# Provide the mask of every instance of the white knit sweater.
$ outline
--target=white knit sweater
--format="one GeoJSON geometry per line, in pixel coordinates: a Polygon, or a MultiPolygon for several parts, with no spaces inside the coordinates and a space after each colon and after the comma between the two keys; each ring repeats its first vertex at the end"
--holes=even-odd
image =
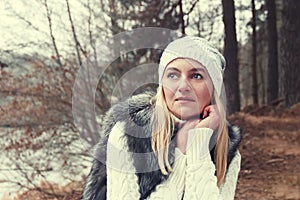
{"type": "MultiPolygon", "coordinates": [[[[155,191],[151,193],[148,199],[151,200],[155,199],[172,200],[180,199],[189,200],[230,200],[234,199],[235,191],[240,167],[241,157],[238,151],[232,161],[226,175],[226,181],[219,189],[217,186],[217,179],[215,175],[215,166],[211,160],[208,148],[202,148],[209,143],[208,142],[213,130],[206,128],[197,128],[189,131],[186,156],[177,148],[175,150],[175,160],[173,170],[167,180],[156,186],[155,191]]],[[[118,122],[113,128],[109,137],[107,151],[107,200],[139,200],[140,196],[139,191],[138,178],[135,173],[132,159],[130,155],[125,153],[128,152],[128,148],[124,134],[124,122],[118,122]]]]}

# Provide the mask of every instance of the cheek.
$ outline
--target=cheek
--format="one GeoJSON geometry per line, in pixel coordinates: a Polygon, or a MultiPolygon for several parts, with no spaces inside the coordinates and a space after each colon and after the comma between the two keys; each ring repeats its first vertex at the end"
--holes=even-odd
{"type": "Polygon", "coordinates": [[[164,87],[163,85],[163,91],[167,105],[169,105],[169,104],[171,100],[174,95],[174,93],[172,89],[168,87],[164,87]]]}
{"type": "Polygon", "coordinates": [[[198,87],[198,89],[194,91],[197,91],[197,93],[196,93],[198,101],[200,105],[200,107],[206,106],[210,104],[212,93],[213,92],[212,88],[207,87],[207,85],[202,85],[202,87],[198,87]]]}
{"type": "Polygon", "coordinates": [[[211,80],[206,80],[205,83],[205,85],[203,85],[203,92],[210,100],[213,95],[213,93],[214,89],[213,84],[211,80]]]}
{"type": "Polygon", "coordinates": [[[177,89],[176,84],[172,83],[174,84],[163,84],[163,89],[165,96],[174,96],[174,93],[175,95],[177,89]]]}

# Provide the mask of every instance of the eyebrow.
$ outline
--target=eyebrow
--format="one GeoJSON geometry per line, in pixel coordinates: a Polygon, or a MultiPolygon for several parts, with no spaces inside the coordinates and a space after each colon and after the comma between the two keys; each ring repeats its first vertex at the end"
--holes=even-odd
{"type": "Polygon", "coordinates": [[[201,68],[192,68],[194,69],[189,70],[193,72],[200,71],[206,73],[205,69],[201,68]]]}
{"type": "MultiPolygon", "coordinates": [[[[200,71],[204,73],[206,73],[205,69],[201,68],[197,67],[199,68],[194,68],[188,71],[195,72],[200,71]]],[[[169,71],[170,70],[174,70],[180,72],[180,70],[175,67],[169,67],[165,70],[169,71]]]]}

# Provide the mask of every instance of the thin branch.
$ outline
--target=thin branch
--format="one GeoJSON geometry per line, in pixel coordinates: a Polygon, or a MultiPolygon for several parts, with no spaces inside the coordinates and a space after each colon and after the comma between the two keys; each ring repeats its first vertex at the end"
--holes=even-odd
{"type": "Polygon", "coordinates": [[[200,0],[196,0],[195,3],[194,1],[191,7],[188,12],[184,13],[184,15],[189,15],[194,9],[196,5],[199,1],[200,0]]]}
{"type": "Polygon", "coordinates": [[[73,36],[75,43],[75,47],[77,55],[78,61],[80,66],[82,65],[82,61],[79,50],[80,48],[82,52],[84,50],[82,49],[78,40],[77,35],[75,29],[75,28],[71,14],[69,3],[69,2],[70,1],[66,0],[67,10],[70,23],[72,31],[73,36]]]}
{"type": "MultiPolygon", "coordinates": [[[[53,192],[49,192],[43,189],[39,186],[34,183],[31,179],[31,178],[28,177],[28,175],[22,168],[18,163],[15,163],[17,168],[19,169],[19,171],[30,185],[32,185],[33,188],[31,188],[27,186],[25,186],[25,188],[33,190],[31,189],[35,188],[33,189],[36,190],[40,192],[49,196],[51,196],[57,198],[61,197],[62,199],[63,195],[56,194],[53,190],[53,189],[52,185],[50,188],[52,191],[53,192]]],[[[20,186],[24,186],[23,184],[19,183],[20,186]]]]}
{"type": "Polygon", "coordinates": [[[50,14],[50,12],[48,6],[47,0],[44,0],[44,4],[46,9],[47,18],[49,27],[50,34],[52,41],[53,45],[56,55],[57,58],[56,59],[57,62],[61,68],[63,67],[62,63],[60,59],[60,55],[58,50],[55,38],[53,33],[52,26],[52,20],[50,14]]]}
{"type": "Polygon", "coordinates": [[[95,67],[96,66],[98,66],[97,59],[97,51],[95,46],[95,42],[93,38],[91,27],[91,18],[92,13],[91,9],[92,10],[90,6],[90,0],[88,0],[88,9],[89,13],[88,20],[88,26],[89,36],[90,44],[93,50],[94,56],[95,67]]]}

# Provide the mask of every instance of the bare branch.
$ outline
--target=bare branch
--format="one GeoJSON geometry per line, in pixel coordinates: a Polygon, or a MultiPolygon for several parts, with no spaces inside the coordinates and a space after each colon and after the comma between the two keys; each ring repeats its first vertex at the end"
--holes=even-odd
{"type": "Polygon", "coordinates": [[[75,43],[75,47],[77,55],[77,57],[80,67],[82,64],[82,60],[80,55],[80,51],[79,51],[80,49],[83,53],[84,52],[82,48],[81,47],[80,43],[79,43],[75,29],[75,28],[71,14],[69,3],[69,2],[70,1],[66,0],[67,10],[70,23],[72,31],[73,37],[75,43]]]}
{"type": "Polygon", "coordinates": [[[55,38],[53,33],[52,26],[52,21],[50,12],[48,6],[47,0],[44,0],[44,4],[46,9],[47,18],[49,27],[50,34],[52,41],[53,45],[56,55],[57,58],[56,59],[57,62],[61,68],[63,67],[62,63],[60,59],[60,55],[57,47],[55,38]]]}
{"type": "Polygon", "coordinates": [[[93,50],[94,60],[96,66],[98,66],[97,59],[97,51],[95,46],[95,42],[93,38],[91,27],[91,19],[92,21],[91,17],[92,18],[91,14],[92,16],[92,11],[90,10],[92,10],[90,6],[90,0],[88,0],[88,5],[87,5],[89,13],[88,20],[88,26],[89,36],[90,44],[93,50]]]}
{"type": "Polygon", "coordinates": [[[191,8],[187,11],[189,12],[185,12],[184,15],[188,15],[192,12],[199,1],[200,0],[195,0],[192,4],[191,8]]]}

